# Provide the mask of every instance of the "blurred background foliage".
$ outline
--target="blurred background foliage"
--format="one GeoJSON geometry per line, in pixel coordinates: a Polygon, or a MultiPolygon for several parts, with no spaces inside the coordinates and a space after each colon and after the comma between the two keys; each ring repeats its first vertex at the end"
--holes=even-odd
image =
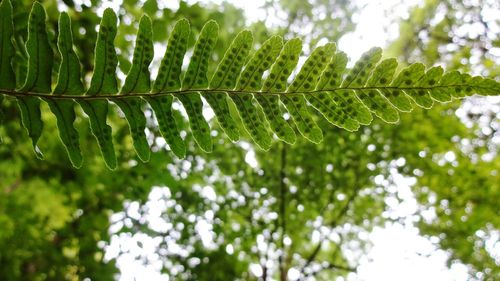
{"type": "MultiPolygon", "coordinates": [[[[85,159],[83,168],[76,170],[72,168],[59,141],[54,118],[44,107],[45,131],[40,142],[47,160],[39,161],[32,154],[30,141],[19,125],[17,106],[10,100],[4,102],[6,120],[0,130],[0,280],[116,280],[120,272],[115,263],[117,257],[131,252],[133,247],[146,247],[132,237],[146,237],[155,244],[152,255],[134,255],[134,259],[145,264],[155,262],[171,280],[288,280],[292,274],[300,280],[333,280],[355,271],[361,256],[369,250],[370,242],[366,236],[374,227],[396,222],[418,226],[420,233],[449,254],[449,265],[458,262],[467,265],[470,280],[496,280],[500,277],[499,254],[487,249],[487,243],[499,244],[500,159],[498,155],[500,104],[494,99],[473,98],[460,102],[456,101],[427,111],[418,110],[402,115],[399,124],[391,125],[376,121],[370,126],[351,133],[323,124],[325,139],[318,146],[301,140],[292,146],[276,142],[269,152],[262,151],[243,140],[233,145],[221,132],[213,120],[214,152],[208,155],[197,149],[188,131],[183,133],[189,149],[185,159],[175,158],[161,137],[151,117],[147,134],[154,151],[150,163],[141,163],[136,157],[123,115],[116,108],[110,117],[120,167],[114,172],[107,171],[82,112],[76,122],[85,159]],[[389,202],[405,200],[397,193],[402,178],[409,179],[419,207],[408,216],[391,215],[389,202]],[[259,277],[250,268],[256,265],[259,277]]],[[[119,53],[121,74],[127,73],[139,17],[146,12],[153,20],[156,63],[161,59],[169,33],[175,21],[183,17],[189,19],[192,27],[191,46],[203,24],[213,18],[222,26],[213,60],[220,58],[236,32],[246,27],[253,31],[256,44],[260,44],[271,34],[281,34],[287,39],[296,36],[304,38],[306,54],[322,40],[337,41],[356,28],[355,16],[362,8],[356,1],[332,0],[296,0],[264,1],[264,20],[247,24],[243,11],[227,1],[219,5],[180,1],[175,9],[165,6],[163,1],[122,0],[116,8],[121,19],[116,44],[119,53]],[[272,22],[267,20],[271,14],[279,20],[272,22]]],[[[488,14],[488,9],[498,9],[498,2],[485,0],[453,1],[426,0],[398,20],[400,35],[387,46],[387,56],[397,56],[405,62],[423,61],[429,66],[437,64],[499,79],[499,19],[488,14]],[[468,31],[467,26],[476,26],[476,32],[468,31]]],[[[108,1],[45,0],[43,4],[47,10],[49,26],[55,35],[58,10],[67,10],[72,17],[76,48],[86,73],[90,74],[93,67],[93,46],[100,14],[108,1]]],[[[32,1],[14,1],[16,29],[15,43],[20,47],[25,43],[27,17],[32,1]]],[[[15,60],[17,71],[23,73],[26,55],[20,52],[15,60]]],[[[188,126],[178,104],[175,117],[188,126]]]]}

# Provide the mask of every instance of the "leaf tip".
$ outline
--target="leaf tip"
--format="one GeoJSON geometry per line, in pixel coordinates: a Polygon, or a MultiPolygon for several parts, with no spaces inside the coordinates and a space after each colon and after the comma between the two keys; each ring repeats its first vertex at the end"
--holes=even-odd
{"type": "Polygon", "coordinates": [[[139,26],[144,25],[145,25],[146,28],[152,29],[152,21],[150,17],[146,14],[144,14],[143,16],[142,14],[139,24],[139,26]]]}
{"type": "Polygon", "coordinates": [[[83,166],[83,159],[80,154],[80,157],[75,159],[71,158],[70,161],[72,165],[74,168],[79,169],[83,166]]]}
{"type": "Polygon", "coordinates": [[[33,140],[33,149],[36,157],[40,160],[44,160],[44,155],[43,153],[37,145],[35,140],[33,140]]]}
{"type": "Polygon", "coordinates": [[[106,8],[103,13],[102,19],[101,21],[101,25],[114,26],[116,27],[117,22],[117,18],[116,14],[112,8],[106,8]]]}

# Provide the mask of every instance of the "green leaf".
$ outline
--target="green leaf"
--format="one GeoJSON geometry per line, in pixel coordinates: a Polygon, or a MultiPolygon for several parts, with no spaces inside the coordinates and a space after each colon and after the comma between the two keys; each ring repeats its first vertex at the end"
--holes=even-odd
{"type": "MultiPolygon", "coordinates": [[[[203,27],[194,48],[193,54],[186,73],[182,83],[182,90],[202,89],[208,86],[207,72],[209,59],[216,42],[218,33],[218,24],[214,21],[209,21],[203,27]]],[[[212,140],[210,134],[210,128],[202,113],[203,109],[203,104],[200,95],[196,91],[185,95],[176,95],[184,106],[189,117],[190,124],[195,140],[202,150],[206,152],[212,151],[212,140]]]]}
{"type": "MultiPolygon", "coordinates": [[[[262,87],[262,75],[272,64],[275,61],[283,47],[283,41],[281,37],[277,36],[273,36],[264,43],[252,57],[241,74],[238,81],[237,90],[260,90],[262,87]]],[[[278,95],[260,95],[254,95],[255,98],[261,106],[266,118],[270,124],[271,128],[276,134],[278,138],[290,144],[296,143],[296,135],[292,128],[283,117],[284,113],[281,109],[278,95]]]]}
{"type": "Polygon", "coordinates": [[[59,133],[60,138],[64,145],[67,151],[70,160],[72,164],[75,168],[79,168],[82,166],[83,160],[81,153],[79,141],[79,136],[78,131],[74,128],[73,124],[76,118],[76,115],[74,109],[74,102],[65,100],[51,101],[53,100],[46,100],[52,113],[56,116],[59,133]]]}
{"type": "MultiPolygon", "coordinates": [[[[45,11],[39,2],[34,2],[29,18],[28,31],[28,38],[26,44],[26,48],[28,55],[28,70],[25,82],[19,91],[26,92],[51,93],[51,78],[53,59],[53,53],[50,46],[46,29],[45,16],[45,11]]],[[[41,118],[40,101],[37,97],[18,97],[18,104],[21,110],[22,122],[32,140],[34,151],[38,158],[43,159],[43,155],[37,146],[38,139],[40,138],[43,128],[43,123],[41,118]]]]}
{"type": "MultiPolygon", "coordinates": [[[[439,80],[439,85],[452,85],[460,82],[460,73],[457,71],[452,71],[443,75],[439,75],[439,78],[434,81],[429,81],[429,84],[437,84],[439,80]]],[[[430,93],[431,97],[436,100],[440,102],[446,102],[451,101],[452,89],[444,87],[440,88],[436,88],[431,90],[430,93]]]]}
{"type": "Polygon", "coordinates": [[[73,37],[71,29],[71,21],[69,15],[66,13],[61,13],[59,20],[59,32],[57,45],[61,58],[61,63],[59,67],[58,78],[56,86],[52,94],[63,94],[78,95],[84,93],[84,87],[81,78],[81,68],[79,59],[73,48],[73,37]]]}
{"type": "MultiPolygon", "coordinates": [[[[234,89],[239,74],[252,45],[253,39],[251,32],[247,30],[244,30],[237,35],[226,52],[210,82],[210,89],[219,90],[225,89],[230,90],[234,89]]],[[[227,101],[227,94],[224,92],[216,92],[212,93],[206,93],[202,95],[207,101],[214,111],[220,125],[225,132],[232,141],[237,141],[239,138],[239,131],[236,123],[230,113],[227,101]]]]}
{"type": "MultiPolygon", "coordinates": [[[[125,83],[121,90],[121,94],[129,94],[149,92],[151,87],[149,66],[153,58],[152,25],[151,19],[146,15],[141,18],[137,35],[135,48],[133,58],[132,65],[126,78],[125,83]]],[[[139,158],[144,162],[148,162],[150,157],[150,150],[145,133],[146,123],[146,119],[142,109],[142,101],[133,97],[112,100],[121,108],[127,120],[133,140],[135,150],[139,158]]]]}
{"type": "Polygon", "coordinates": [[[249,93],[238,93],[230,96],[236,107],[247,131],[256,144],[263,150],[269,150],[272,141],[270,133],[267,128],[266,120],[263,117],[262,109],[259,104],[253,103],[253,95],[249,93]]]}
{"type": "Polygon", "coordinates": [[[280,54],[272,66],[269,74],[263,85],[262,90],[265,92],[270,92],[279,91],[283,92],[286,91],[288,77],[290,76],[294,69],[297,64],[300,53],[302,49],[302,44],[300,39],[295,38],[286,42],[280,54]]]}
{"type": "Polygon", "coordinates": [[[249,90],[250,91],[257,91],[261,90],[262,86],[262,76],[265,71],[271,67],[280,53],[282,49],[283,45],[283,39],[279,36],[273,36],[265,41],[262,45],[249,60],[241,74],[238,79],[236,90],[241,91],[249,90]]]}
{"type": "MultiPolygon", "coordinates": [[[[482,80],[481,78],[472,83],[469,81],[474,81],[473,78],[466,74],[462,74],[457,71],[452,71],[445,74],[439,82],[439,86],[431,90],[430,93],[432,97],[439,101],[449,101],[451,97],[456,98],[460,98],[471,95],[475,90],[481,94],[486,94],[490,92],[488,90],[484,91],[486,89],[490,88],[494,88],[496,83],[498,86],[498,82],[494,82],[488,85],[484,85],[487,87],[482,87],[478,83],[478,81],[482,80]],[[480,86],[480,87],[473,87],[475,86],[480,86]]],[[[497,92],[498,94],[498,87],[497,92]]]]}
{"type": "MultiPolygon", "coordinates": [[[[341,85],[343,88],[357,88],[362,87],[367,80],[371,71],[375,66],[381,57],[381,50],[378,48],[374,48],[363,54],[361,58],[357,61],[355,65],[347,74],[341,85]]],[[[338,92],[342,99],[341,106],[351,111],[350,115],[361,124],[368,125],[373,119],[370,110],[360,101],[354,90],[342,90],[338,92]]]]}
{"type": "MultiPolygon", "coordinates": [[[[280,139],[285,139],[290,143],[295,143],[295,135],[293,131],[283,118],[279,106],[279,96],[255,95],[255,97],[260,106],[254,107],[251,97],[239,94],[229,95],[237,107],[244,124],[246,130],[255,142],[263,149],[269,149],[271,142],[271,136],[266,127],[265,120],[261,119],[262,110],[265,109],[264,113],[272,128],[277,134],[280,139]],[[274,107],[266,107],[267,104],[276,106],[274,107]],[[278,129],[281,125],[283,129],[278,129]]],[[[236,91],[259,91],[262,87],[262,76],[265,71],[271,67],[282,48],[282,38],[277,36],[273,36],[265,42],[259,50],[254,54],[246,65],[238,80],[236,87],[236,91]]]]}
{"type": "Polygon", "coordinates": [[[147,97],[146,100],[151,106],[156,115],[159,127],[159,130],[174,154],[178,157],[181,158],[185,157],[186,149],[184,141],[181,137],[171,109],[173,99],[172,95],[166,95],[159,97],[151,98],[147,97]]]}
{"type": "Polygon", "coordinates": [[[388,82],[392,79],[395,70],[397,66],[397,61],[394,59],[386,59],[379,63],[373,71],[372,75],[366,84],[367,87],[372,87],[372,89],[358,91],[358,96],[367,107],[379,117],[386,122],[391,123],[395,123],[399,120],[399,116],[398,112],[390,102],[377,88],[386,86],[388,82]]]}
{"type": "MultiPolygon", "coordinates": [[[[116,51],[114,47],[114,39],[116,35],[116,29],[117,19],[115,14],[112,9],[108,8],[104,12],[97,39],[94,57],[94,70],[90,85],[86,95],[113,94],[117,93],[116,69],[117,63],[116,51]]],[[[108,110],[108,100],[79,100],[80,105],[89,118],[91,129],[98,142],[102,154],[106,164],[112,170],[116,168],[117,164],[112,138],[112,132],[111,128],[106,122],[108,110]]]]}
{"type": "Polygon", "coordinates": [[[112,140],[112,129],[106,122],[108,111],[108,101],[98,100],[80,100],[79,103],[83,110],[88,116],[90,123],[91,130],[97,140],[103,157],[107,166],[112,170],[116,169],[117,165],[116,157],[112,140]]]}
{"type": "Polygon", "coordinates": [[[212,141],[210,133],[210,128],[207,122],[204,118],[202,113],[203,109],[203,105],[202,101],[198,92],[187,94],[177,96],[182,103],[189,117],[190,126],[195,140],[198,145],[203,151],[208,152],[212,152],[212,141]]]}
{"type": "Polygon", "coordinates": [[[202,95],[208,103],[214,112],[218,122],[220,126],[226,134],[230,140],[234,142],[239,140],[240,135],[237,124],[233,118],[230,113],[229,108],[227,101],[227,92],[212,92],[210,93],[205,93],[202,95]]]}
{"type": "Polygon", "coordinates": [[[136,39],[136,44],[133,56],[132,65],[128,73],[121,91],[122,94],[141,93],[149,92],[151,88],[149,66],[153,58],[152,26],[151,19],[145,14],[140,21],[136,39]]]}
{"type": "Polygon", "coordinates": [[[217,40],[219,27],[215,21],[211,20],[205,24],[201,31],[194,48],[193,54],[183,80],[182,85],[182,90],[202,89],[208,86],[207,70],[210,57],[217,40]]]}
{"type": "Polygon", "coordinates": [[[157,93],[170,90],[178,90],[181,86],[181,70],[184,56],[186,52],[190,31],[189,23],[185,18],[177,22],[169,39],[168,44],[157,75],[153,88],[153,93],[157,93]]]}
{"type": "MultiPolygon", "coordinates": [[[[0,4],[0,76],[0,89],[10,90],[14,89],[16,85],[16,81],[14,72],[12,67],[11,60],[14,57],[15,53],[14,47],[12,43],[12,36],[14,31],[12,16],[12,6],[9,0],[3,0],[0,4]]],[[[2,108],[3,97],[4,96],[0,95],[0,127],[2,124],[4,119],[4,115],[2,108]]],[[[0,135],[0,143],[3,141],[0,135]]]]}
{"type": "MultiPolygon", "coordinates": [[[[280,54],[273,65],[270,55],[266,57],[264,53],[256,54],[253,59],[259,59],[259,54],[262,58],[262,65],[251,61],[246,68],[250,71],[254,71],[254,69],[259,72],[271,67],[270,72],[262,88],[263,92],[279,91],[284,92],[286,89],[287,78],[289,77],[298,61],[298,57],[301,51],[301,43],[300,39],[292,39],[286,43],[280,54]]],[[[243,95],[237,95],[244,97],[239,99],[232,97],[236,104],[239,108],[242,118],[245,123],[247,129],[254,140],[262,149],[269,149],[271,142],[271,137],[266,127],[265,120],[260,120],[259,113],[252,104],[252,100],[243,95]]],[[[274,119],[279,119],[279,104],[277,100],[282,98],[260,98],[260,102],[274,107],[276,110],[272,113],[268,112],[266,116],[275,115],[274,119]]],[[[243,71],[242,76],[245,80],[239,83],[246,86],[251,89],[257,87],[257,83],[253,81],[255,78],[251,76],[246,77],[247,73],[243,71]]],[[[273,46],[271,44],[264,47],[264,52],[269,52],[273,46]]],[[[276,134],[280,133],[282,136],[286,134],[290,135],[290,133],[280,132],[277,129],[276,134]]],[[[284,124],[284,121],[278,121],[274,120],[271,124],[279,122],[284,124]]],[[[294,142],[293,137],[288,137],[290,142],[294,142]]],[[[258,110],[262,110],[259,105],[258,110]]]]}
{"type": "MultiPolygon", "coordinates": [[[[11,61],[15,54],[15,50],[12,41],[13,32],[14,32],[12,16],[12,6],[9,0],[3,0],[0,4],[0,72],[0,88],[9,90],[14,89],[16,85],[16,81],[11,61]]],[[[4,97],[0,97],[0,101],[4,97]]]]}
{"type": "Polygon", "coordinates": [[[114,45],[114,41],[117,31],[117,17],[111,8],[107,8],[104,12],[101,21],[95,49],[94,60],[94,69],[87,95],[108,94],[115,94],[118,92],[116,75],[117,57],[114,45]]]}
{"type": "Polygon", "coordinates": [[[26,92],[30,92],[51,93],[51,78],[53,59],[53,53],[49,43],[46,27],[45,19],[46,17],[45,11],[39,2],[35,2],[30,13],[28,31],[28,39],[26,43],[26,49],[29,57],[28,64],[28,71],[26,79],[20,90],[26,92]]]}
{"type": "Polygon", "coordinates": [[[307,95],[309,103],[311,101],[312,106],[319,110],[328,121],[332,124],[350,131],[356,131],[359,127],[359,122],[349,115],[350,109],[341,106],[342,99],[333,89],[338,88],[342,82],[343,74],[346,68],[347,60],[347,56],[342,51],[334,55],[323,72],[316,87],[317,94],[307,95]]]}
{"type": "MultiPolygon", "coordinates": [[[[314,89],[323,70],[329,61],[325,58],[330,58],[335,51],[335,44],[328,44],[324,46],[316,48],[305,62],[301,70],[287,90],[287,92],[306,92],[314,89]]],[[[282,99],[291,115],[300,133],[306,138],[315,143],[320,143],[323,137],[321,129],[317,125],[311,117],[308,111],[308,107],[302,94],[298,94],[301,96],[295,96],[283,95],[282,99]]],[[[299,40],[297,44],[301,46],[301,42],[299,40]]],[[[288,43],[284,46],[286,51],[288,43]]]]}
{"type": "Polygon", "coordinates": [[[210,89],[218,90],[221,89],[232,89],[236,86],[236,82],[250,50],[253,42],[253,37],[251,32],[247,30],[244,30],[239,33],[235,37],[218,66],[210,82],[210,89]]]}
{"type": "Polygon", "coordinates": [[[391,87],[394,87],[398,89],[393,89],[388,93],[386,95],[390,102],[400,110],[408,112],[412,110],[411,101],[402,89],[406,86],[410,86],[424,75],[424,68],[422,64],[412,64],[401,71],[391,83],[391,87]]]}
{"type": "MultiPolygon", "coordinates": [[[[431,108],[434,103],[428,90],[424,88],[433,86],[440,80],[442,76],[444,71],[441,67],[433,67],[428,69],[424,76],[422,76],[416,85],[422,87],[422,89],[416,90],[409,90],[405,92],[415,101],[415,103],[424,108],[431,108]]],[[[451,100],[445,96],[440,96],[434,95],[438,98],[437,100],[441,99],[443,102],[451,100]]]]}
{"type": "MultiPolygon", "coordinates": [[[[436,67],[429,69],[424,75],[425,67],[423,64],[416,64],[420,67],[415,67],[416,74],[421,76],[416,80],[411,80],[411,84],[412,84],[418,87],[422,87],[422,89],[408,89],[404,92],[413,99],[418,106],[428,109],[432,107],[433,101],[428,91],[424,87],[435,85],[435,82],[438,81],[442,74],[442,69],[436,67]]],[[[405,85],[410,80],[405,80],[405,85]]]]}
{"type": "Polygon", "coordinates": [[[284,118],[284,113],[280,106],[280,101],[279,96],[275,95],[256,95],[255,98],[258,102],[264,113],[266,118],[269,123],[272,130],[276,135],[279,139],[289,144],[294,144],[296,141],[296,137],[295,133],[293,129],[288,122],[284,118]]]}
{"type": "Polygon", "coordinates": [[[475,76],[477,77],[472,77],[469,82],[469,85],[464,85],[465,87],[465,91],[470,95],[474,93],[476,93],[482,95],[489,95],[493,96],[498,95],[500,94],[500,83],[492,79],[475,76]]]}
{"type": "MultiPolygon", "coordinates": [[[[5,118],[3,110],[2,111],[3,96],[0,96],[0,129],[2,126],[5,118]]],[[[3,143],[3,138],[1,133],[0,136],[0,144],[3,143]]]]}
{"type": "MultiPolygon", "coordinates": [[[[164,91],[178,90],[181,86],[181,82],[180,78],[183,59],[187,49],[187,43],[189,38],[190,30],[189,24],[187,20],[183,19],[177,22],[168,41],[168,46],[166,50],[159,69],[157,77],[153,86],[153,93],[158,93],[164,91]]],[[[185,157],[186,149],[184,142],[181,137],[172,112],[172,105],[173,95],[166,95],[158,97],[145,97],[146,101],[151,105],[158,121],[160,132],[172,150],[174,154],[180,158],[185,157]]]]}
{"type": "Polygon", "coordinates": [[[472,78],[469,74],[463,73],[460,74],[460,79],[459,84],[453,87],[452,96],[457,99],[465,97],[471,94],[472,91],[466,91],[466,86],[472,78]]]}
{"type": "Polygon", "coordinates": [[[150,150],[145,133],[145,130],[147,121],[142,109],[143,103],[141,99],[132,98],[127,97],[127,98],[113,100],[116,105],[121,109],[124,114],[129,126],[131,136],[132,136],[134,148],[140,160],[144,162],[148,162],[150,158],[150,150]]]}
{"type": "MultiPolygon", "coordinates": [[[[70,18],[67,13],[61,13],[59,20],[58,48],[61,58],[61,62],[59,68],[57,84],[53,92],[54,95],[78,95],[85,92],[81,79],[80,63],[78,57],[73,49],[73,38],[71,30],[71,25],[70,18]]],[[[73,166],[77,168],[81,167],[83,160],[81,153],[79,142],[79,135],[73,125],[76,117],[74,109],[74,102],[69,100],[55,100],[45,99],[56,118],[60,137],[67,151],[69,157],[73,166]]]]}

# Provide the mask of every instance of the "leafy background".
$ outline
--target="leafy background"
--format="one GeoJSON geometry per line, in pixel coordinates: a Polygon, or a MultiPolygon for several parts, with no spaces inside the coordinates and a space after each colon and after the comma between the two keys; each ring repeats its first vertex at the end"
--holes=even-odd
{"type": "MultiPolygon", "coordinates": [[[[120,165],[116,172],[108,172],[81,111],[76,123],[84,152],[85,165],[79,171],[72,168],[59,141],[54,116],[44,115],[46,130],[40,142],[47,159],[41,162],[33,156],[29,139],[19,125],[17,107],[8,100],[4,123],[0,130],[0,226],[0,280],[113,280],[134,264],[143,265],[151,272],[157,270],[172,280],[295,280],[363,279],[363,272],[352,272],[369,257],[372,234],[385,227],[401,226],[421,234],[432,247],[424,255],[442,248],[450,266],[461,264],[463,279],[494,280],[499,277],[499,216],[497,204],[500,197],[499,156],[499,99],[472,98],[440,106],[428,111],[415,110],[410,114],[404,114],[397,126],[377,122],[355,133],[332,128],[319,146],[302,141],[292,146],[277,143],[266,153],[243,140],[233,145],[215,126],[216,145],[213,153],[205,154],[197,148],[190,134],[184,132],[188,147],[186,159],[178,159],[171,153],[152,122],[148,127],[148,138],[154,148],[150,163],[143,164],[136,157],[123,115],[115,109],[109,119],[120,165]]],[[[52,28],[56,27],[58,10],[67,10],[78,27],[74,26],[75,44],[86,74],[92,70],[95,29],[104,8],[111,5],[119,12],[120,25],[116,44],[119,50],[119,67],[123,74],[128,71],[138,20],[146,12],[153,20],[155,49],[162,50],[175,20],[188,17],[193,28],[191,45],[206,20],[215,19],[222,26],[214,57],[220,58],[236,32],[247,26],[255,33],[255,42],[261,43],[272,34],[303,37],[307,45],[305,55],[320,41],[339,41],[340,48],[347,52],[355,40],[372,3],[360,1],[298,0],[264,1],[259,16],[250,21],[247,13],[228,2],[183,2],[167,7],[163,1],[67,1],[43,1],[52,28]]],[[[380,41],[390,53],[406,62],[423,61],[429,66],[437,64],[499,79],[499,24],[494,12],[500,9],[496,1],[429,1],[415,5],[386,5],[387,42],[380,41]]],[[[16,26],[25,26],[31,1],[14,1],[16,26]]],[[[20,28],[16,33],[16,44],[22,44],[27,36],[20,28]]],[[[179,122],[187,122],[182,107],[178,105],[176,115],[179,122]]],[[[133,277],[123,274],[122,281],[133,277]]],[[[155,58],[156,67],[161,58],[155,58]]]]}

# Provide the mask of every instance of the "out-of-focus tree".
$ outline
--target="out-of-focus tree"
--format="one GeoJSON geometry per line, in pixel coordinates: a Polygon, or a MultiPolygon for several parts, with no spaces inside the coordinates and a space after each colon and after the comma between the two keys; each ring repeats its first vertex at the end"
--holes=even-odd
{"type": "Polygon", "coordinates": [[[266,10],[266,19],[271,18],[277,22],[269,22],[266,20],[267,25],[288,37],[293,36],[299,36],[309,43],[310,47],[314,47],[319,40],[325,38],[329,41],[337,42],[344,34],[354,30],[355,24],[352,20],[352,16],[360,7],[351,1],[321,0],[312,0],[308,1],[294,0],[281,0],[277,1],[267,1],[263,8],[266,10]]]}
{"type": "MultiPolygon", "coordinates": [[[[323,143],[314,145],[301,140],[292,146],[275,143],[269,152],[261,151],[243,140],[236,144],[230,143],[212,119],[216,144],[214,153],[206,154],[197,149],[189,133],[185,138],[188,145],[187,157],[181,160],[171,156],[153,121],[148,125],[150,142],[153,148],[152,161],[146,165],[137,160],[121,112],[114,112],[110,119],[121,167],[112,173],[105,168],[86,121],[78,117],[77,124],[86,154],[84,167],[79,170],[72,169],[59,142],[51,140],[57,135],[53,116],[44,116],[47,126],[43,142],[47,160],[40,162],[32,156],[28,138],[12,118],[16,105],[9,103],[0,150],[0,279],[9,280],[112,280],[117,271],[113,262],[105,262],[104,256],[111,237],[137,237],[145,235],[156,241],[155,254],[132,256],[146,264],[159,260],[165,274],[176,280],[330,280],[354,272],[360,258],[369,246],[366,236],[373,227],[398,218],[387,217],[386,198],[397,198],[395,173],[417,179],[414,189],[423,209],[416,213],[421,231],[436,238],[441,247],[449,250],[452,257],[470,265],[477,279],[493,279],[498,273],[494,258],[485,250],[484,243],[499,230],[498,211],[494,203],[499,199],[498,176],[499,161],[490,133],[483,139],[476,134],[479,125],[468,129],[455,115],[458,103],[437,107],[431,111],[418,111],[403,116],[398,126],[379,122],[353,133],[333,128],[325,133],[323,143]],[[435,214],[429,221],[424,215],[424,210],[435,214]]],[[[154,40],[159,48],[165,43],[173,22],[181,17],[189,18],[193,30],[191,46],[203,23],[209,19],[216,19],[222,27],[214,58],[221,57],[235,33],[246,25],[242,11],[227,3],[217,6],[180,3],[176,11],[163,6],[161,1],[124,0],[118,11],[121,22],[116,43],[120,51],[120,70],[126,73],[139,17],[145,12],[153,18],[154,40]]],[[[322,38],[335,41],[355,27],[350,18],[356,8],[350,1],[315,0],[309,1],[267,1],[266,12],[283,11],[282,23],[270,29],[261,21],[251,26],[258,44],[271,33],[300,36],[312,47],[322,38]]],[[[92,0],[90,6],[76,5],[71,1],[44,1],[52,28],[56,26],[56,8],[66,8],[75,22],[75,43],[85,71],[92,71],[93,47],[99,10],[107,2],[92,0]]],[[[430,64],[452,61],[447,54],[432,55],[432,44],[415,40],[423,30],[409,40],[404,31],[400,39],[392,45],[393,54],[411,60],[419,47],[396,47],[403,42],[423,46],[422,57],[430,64]]],[[[444,4],[427,1],[424,6],[413,11],[408,21],[434,24],[435,11],[444,4]]],[[[25,22],[30,1],[17,1],[16,23],[25,22]]],[[[118,250],[118,255],[129,254],[131,247],[145,248],[138,239],[135,246],[129,241],[118,250]]],[[[480,64],[488,74],[494,74],[495,68],[485,61],[480,64]]],[[[27,34],[20,32],[16,38],[17,44],[23,44],[27,34]]],[[[181,113],[176,111],[177,122],[186,122],[181,113]]],[[[402,24],[403,31],[418,24],[402,24]]],[[[454,38],[453,27],[445,35],[454,38]]],[[[456,19],[454,27],[466,24],[456,19]]],[[[24,54],[19,54],[21,67],[24,54]]],[[[489,122],[492,131],[495,123],[489,122]]]]}
{"type": "MultiPolygon", "coordinates": [[[[121,210],[126,200],[145,201],[152,186],[170,183],[173,178],[161,168],[172,161],[170,154],[163,151],[153,155],[150,164],[138,166],[126,123],[119,111],[110,114],[108,121],[113,128],[116,151],[122,164],[116,172],[112,173],[105,166],[99,155],[99,150],[84,118],[78,116],[75,125],[79,131],[81,145],[87,148],[85,155],[85,167],[75,171],[66,158],[64,148],[55,140],[57,133],[55,119],[50,113],[43,116],[46,130],[42,137],[44,144],[42,149],[48,161],[35,160],[30,151],[29,141],[25,132],[18,124],[16,103],[8,100],[4,104],[4,121],[0,129],[1,142],[0,155],[0,280],[82,280],[86,278],[93,280],[113,280],[117,272],[114,262],[104,262],[104,245],[109,239],[109,215],[121,210]]],[[[137,31],[138,18],[144,13],[150,14],[154,20],[155,43],[164,44],[174,21],[182,17],[190,18],[193,30],[191,46],[196,34],[208,19],[215,19],[221,24],[226,24],[236,30],[243,28],[242,12],[229,4],[225,4],[222,11],[219,7],[206,8],[198,4],[188,5],[182,2],[176,11],[158,7],[155,1],[125,1],[119,9],[121,25],[116,41],[120,49],[120,70],[126,73],[133,46],[130,39],[137,31]]],[[[57,24],[58,9],[67,9],[74,22],[75,47],[86,73],[92,71],[94,40],[99,19],[98,15],[106,1],[92,1],[90,7],[85,4],[77,5],[72,1],[44,1],[51,38],[51,44],[55,44],[55,32],[57,24]]],[[[25,44],[28,12],[33,1],[13,1],[16,29],[15,44],[21,46],[25,44]]],[[[221,35],[215,56],[220,56],[231,39],[231,33],[226,29],[221,35]]],[[[18,73],[23,73],[26,61],[26,54],[18,53],[16,63],[18,73]]],[[[150,128],[157,128],[151,123],[150,128]]]]}
{"type": "MultiPolygon", "coordinates": [[[[471,135],[463,137],[456,135],[451,138],[455,148],[441,154],[430,153],[433,147],[421,147],[422,157],[414,159],[414,164],[429,166],[429,176],[418,180],[414,190],[423,205],[419,225],[421,232],[437,241],[441,248],[449,250],[450,256],[449,262],[459,261],[469,265],[473,278],[494,280],[500,276],[499,266],[500,258],[496,252],[500,228],[499,213],[496,207],[500,192],[499,159],[498,154],[500,130],[500,107],[496,99],[472,98],[464,101],[461,107],[455,113],[470,129],[471,135]],[[425,213],[430,210],[436,215],[431,219],[425,219],[425,213]]],[[[391,44],[388,50],[405,61],[422,60],[429,65],[441,64],[450,69],[456,69],[499,78],[500,47],[498,38],[500,23],[497,15],[500,11],[499,2],[486,0],[472,1],[438,1],[430,0],[410,10],[410,16],[401,22],[399,38],[391,44]]]]}
{"type": "Polygon", "coordinates": [[[423,4],[411,9],[408,18],[401,20],[398,39],[394,41],[388,49],[389,55],[401,57],[403,61],[411,62],[417,60],[422,60],[429,65],[438,64],[445,64],[448,68],[473,72],[498,78],[500,71],[498,64],[500,57],[500,42],[498,38],[500,23],[497,16],[500,9],[499,1],[485,0],[464,1],[446,0],[426,0],[423,4]]]}

